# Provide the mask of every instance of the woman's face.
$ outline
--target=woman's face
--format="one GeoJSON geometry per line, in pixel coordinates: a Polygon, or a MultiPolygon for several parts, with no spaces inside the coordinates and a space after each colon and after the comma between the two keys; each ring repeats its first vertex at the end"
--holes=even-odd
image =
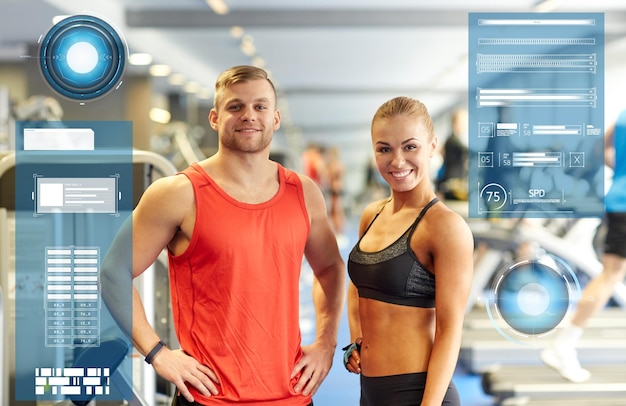
{"type": "Polygon", "coordinates": [[[399,192],[410,191],[424,182],[430,182],[429,176],[430,172],[430,159],[435,150],[437,142],[436,137],[427,131],[421,119],[404,114],[402,114],[374,122],[372,126],[372,141],[377,167],[383,177],[393,190],[399,192]]]}

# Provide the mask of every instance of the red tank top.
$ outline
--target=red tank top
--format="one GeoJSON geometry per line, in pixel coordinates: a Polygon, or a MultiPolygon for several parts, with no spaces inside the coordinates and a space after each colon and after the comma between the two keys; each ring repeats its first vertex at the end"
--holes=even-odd
{"type": "Polygon", "coordinates": [[[299,377],[290,380],[291,370],[302,355],[299,321],[299,282],[303,253],[310,227],[300,180],[296,174],[277,164],[280,184],[277,194],[267,202],[256,204],[238,202],[223,191],[199,165],[194,164],[182,172],[192,182],[196,203],[196,217],[193,234],[185,252],[177,256],[169,255],[169,267],[173,313],[176,332],[182,349],[215,372],[221,382],[219,395],[206,398],[191,386],[190,390],[197,402],[208,405],[237,403],[241,404],[288,405],[301,406],[310,404],[311,398],[294,393],[293,387],[299,377]]]}

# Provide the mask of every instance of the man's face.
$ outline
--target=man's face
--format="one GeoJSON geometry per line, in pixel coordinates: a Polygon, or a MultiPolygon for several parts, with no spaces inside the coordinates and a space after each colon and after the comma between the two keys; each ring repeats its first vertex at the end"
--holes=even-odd
{"type": "Polygon", "coordinates": [[[274,132],[280,128],[280,114],[276,107],[275,95],[270,83],[263,79],[236,83],[222,90],[219,100],[219,104],[212,109],[209,115],[209,120],[213,129],[218,132],[220,147],[239,152],[246,152],[250,153],[259,152],[269,147],[274,132]]]}

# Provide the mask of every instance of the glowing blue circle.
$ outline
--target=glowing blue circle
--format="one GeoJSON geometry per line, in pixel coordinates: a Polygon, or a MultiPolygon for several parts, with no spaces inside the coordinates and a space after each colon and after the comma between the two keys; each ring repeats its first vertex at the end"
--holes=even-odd
{"type": "Polygon", "coordinates": [[[495,276],[491,292],[488,299],[488,313],[497,330],[506,337],[516,342],[531,343],[553,332],[571,309],[580,292],[580,287],[573,272],[565,262],[558,258],[550,255],[545,255],[538,258],[523,260],[504,266],[495,276]]]}
{"type": "Polygon", "coordinates": [[[54,25],[42,40],[39,53],[40,67],[43,77],[53,90],[65,97],[75,100],[92,100],[102,96],[119,86],[127,60],[125,43],[112,26],[97,17],[86,15],[77,15],[69,17],[54,25]]]}
{"type": "Polygon", "coordinates": [[[529,283],[529,284],[521,288],[517,297],[517,303],[521,310],[525,313],[532,316],[538,315],[546,311],[550,303],[550,299],[549,292],[544,287],[537,283],[529,283]]]}
{"type": "Polygon", "coordinates": [[[98,54],[96,48],[87,42],[78,42],[71,46],[67,54],[68,66],[74,71],[80,74],[88,73],[96,67],[98,62],[98,54]]]}

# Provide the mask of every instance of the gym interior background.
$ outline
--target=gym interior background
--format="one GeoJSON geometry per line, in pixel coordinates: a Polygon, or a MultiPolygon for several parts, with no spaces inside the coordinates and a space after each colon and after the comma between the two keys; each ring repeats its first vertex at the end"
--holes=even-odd
{"type": "MultiPolygon", "coordinates": [[[[604,102],[606,127],[626,108],[626,3],[612,0],[508,0],[386,0],[266,0],[206,0],[3,0],[0,4],[0,279],[2,358],[0,365],[0,404],[14,405],[12,384],[16,291],[25,287],[15,281],[15,198],[14,137],[16,121],[132,121],[136,198],[157,177],[171,174],[214,153],[218,141],[206,118],[212,105],[212,87],[219,72],[230,66],[250,63],[268,69],[279,91],[282,126],[274,138],[273,157],[295,170],[303,170],[301,155],[310,143],[338,149],[344,171],[345,228],[338,237],[345,256],[357,238],[356,226],[362,205],[386,192],[371,173],[370,119],[378,106],[389,98],[403,94],[422,100],[430,110],[441,145],[452,132],[452,114],[468,107],[468,13],[551,12],[604,13],[604,102]],[[99,98],[83,103],[59,95],[43,78],[39,66],[41,40],[53,25],[54,17],[91,14],[110,22],[121,35],[130,55],[118,87],[99,98]]],[[[570,384],[539,362],[540,342],[525,346],[506,338],[489,317],[487,298],[497,271],[515,259],[523,242],[531,241],[534,249],[558,256],[572,269],[581,285],[600,271],[601,219],[594,218],[499,222],[468,218],[477,242],[474,281],[455,381],[466,406],[591,404],[600,405],[626,404],[626,285],[618,286],[607,308],[592,322],[581,344],[580,359],[594,374],[590,383],[570,384]]],[[[138,282],[152,312],[156,329],[173,344],[176,340],[171,324],[166,261],[159,260],[145,279],[138,282]]],[[[317,405],[358,405],[358,379],[344,371],[338,354],[333,369],[314,399],[317,405]]],[[[130,404],[145,405],[167,404],[172,389],[139,361],[133,369],[134,398],[130,404]]],[[[301,325],[305,341],[313,338],[312,304],[309,297],[311,274],[303,263],[301,325]]],[[[448,203],[464,215],[468,211],[463,198],[448,203]]],[[[350,340],[344,316],[339,343],[350,340]]]]}

